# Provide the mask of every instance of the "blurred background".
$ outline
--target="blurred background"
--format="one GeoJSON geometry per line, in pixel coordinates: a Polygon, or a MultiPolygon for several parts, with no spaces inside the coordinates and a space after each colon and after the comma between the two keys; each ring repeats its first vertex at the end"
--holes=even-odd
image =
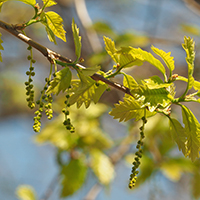
{"type": "MultiPolygon", "coordinates": [[[[79,27],[82,38],[82,56],[85,60],[83,65],[88,66],[101,65],[103,71],[107,71],[112,68],[112,63],[104,50],[103,35],[112,38],[116,43],[116,47],[127,46],[139,47],[150,52],[151,45],[170,53],[175,59],[175,73],[187,76],[187,66],[185,60],[185,53],[182,48],[183,38],[186,35],[194,38],[196,44],[195,79],[199,81],[200,71],[199,65],[200,41],[200,30],[199,26],[200,12],[198,1],[188,0],[94,0],[57,0],[57,5],[50,8],[61,16],[64,20],[64,27],[67,32],[67,44],[57,38],[57,46],[49,42],[43,26],[36,24],[26,29],[26,34],[34,40],[68,58],[75,59],[74,48],[71,27],[72,17],[79,27]]],[[[92,135],[96,127],[107,137],[106,141],[107,147],[106,151],[112,155],[120,146],[120,142],[129,135],[133,144],[127,144],[123,154],[115,164],[115,177],[109,187],[104,188],[90,170],[87,175],[86,183],[76,193],[65,199],[106,200],[122,199],[151,200],[161,199],[166,200],[171,199],[184,200],[197,199],[200,195],[200,179],[199,160],[194,163],[183,156],[169,136],[168,122],[163,116],[157,116],[150,119],[147,125],[143,163],[140,169],[141,171],[136,188],[132,190],[128,189],[128,181],[135,150],[135,145],[139,135],[138,125],[131,121],[127,123],[120,123],[107,114],[111,107],[123,97],[122,93],[113,89],[102,96],[100,105],[92,106],[85,112],[84,108],[78,111],[72,107],[75,126],[80,127],[79,120],[88,119],[93,119],[96,124],[95,128],[88,123],[87,133],[92,135]],[[79,118],[80,111],[84,119],[79,118]],[[92,113],[96,109],[96,116],[92,113]]],[[[61,148],[60,143],[46,136],[52,127],[46,119],[42,119],[43,132],[37,136],[32,129],[34,112],[27,107],[24,83],[27,79],[26,72],[29,67],[27,45],[1,29],[4,51],[1,51],[3,61],[0,66],[0,199],[13,200],[17,199],[15,192],[18,186],[24,184],[31,185],[35,190],[39,199],[47,200],[54,200],[59,199],[61,187],[58,183],[57,177],[60,169],[56,159],[57,148],[61,148]]],[[[28,5],[15,1],[8,1],[3,5],[0,15],[1,20],[13,24],[27,22],[34,14],[33,9],[28,5]]],[[[36,93],[36,98],[42,88],[50,66],[48,60],[34,50],[33,56],[36,61],[34,65],[36,74],[34,81],[36,93]]],[[[127,71],[137,80],[155,75],[160,75],[158,70],[146,64],[127,71]]],[[[57,97],[55,103],[55,121],[59,117],[60,103],[63,95],[57,97]]],[[[197,103],[189,105],[195,115],[199,120],[200,114],[197,103]]],[[[177,89],[180,93],[185,90],[184,84],[176,84],[177,89]]],[[[174,108],[173,112],[179,117],[180,110],[174,108]]],[[[114,81],[122,82],[120,77],[114,81]]],[[[56,124],[53,128],[58,132],[56,124]]],[[[81,135],[82,129],[78,129],[81,135]]]]}

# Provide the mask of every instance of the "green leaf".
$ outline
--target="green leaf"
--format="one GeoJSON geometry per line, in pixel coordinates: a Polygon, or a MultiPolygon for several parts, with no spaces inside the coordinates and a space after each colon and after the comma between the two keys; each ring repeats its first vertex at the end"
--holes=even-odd
{"type": "Polygon", "coordinates": [[[135,80],[131,75],[126,75],[128,74],[123,73],[124,75],[123,84],[124,86],[130,88],[128,89],[132,89],[136,87],[137,86],[138,86],[137,82],[135,80]]]}
{"type": "Polygon", "coordinates": [[[142,104],[142,107],[146,107],[147,106],[150,112],[153,112],[158,106],[162,106],[164,108],[168,106],[173,99],[172,95],[165,89],[164,88],[154,89],[149,89],[145,84],[144,86],[140,85],[141,86],[137,86],[139,87],[132,90],[131,91],[131,92],[136,99],[136,100],[142,104]]]}
{"type": "Polygon", "coordinates": [[[153,51],[155,53],[161,57],[165,63],[168,68],[169,68],[169,69],[171,73],[174,69],[175,68],[174,63],[174,57],[169,56],[171,55],[171,52],[169,52],[167,53],[162,50],[157,48],[153,46],[151,48],[153,51]]]}
{"type": "Polygon", "coordinates": [[[84,182],[86,177],[87,172],[87,168],[88,168],[84,162],[84,159],[80,158],[78,159],[73,159],[66,165],[62,167],[61,174],[63,179],[62,180],[62,184],[61,197],[65,197],[69,196],[73,194],[79,189],[80,189],[84,182]]]}
{"type": "Polygon", "coordinates": [[[117,52],[117,48],[116,50],[115,45],[114,41],[113,41],[109,38],[104,36],[104,38],[105,48],[107,52],[111,57],[114,61],[116,63],[118,63],[119,62],[118,57],[116,54],[117,52]]]}
{"type": "Polygon", "coordinates": [[[54,0],[42,0],[44,5],[46,6],[44,7],[50,7],[57,4],[54,0]]]}
{"type": "Polygon", "coordinates": [[[70,69],[67,67],[65,67],[65,68],[57,72],[56,73],[54,79],[50,82],[50,86],[48,88],[46,92],[47,95],[52,93],[58,95],[62,90],[63,92],[68,88],[69,88],[71,81],[72,74],[71,73],[70,69]]]}
{"type": "Polygon", "coordinates": [[[80,58],[81,54],[81,36],[79,36],[79,28],[77,28],[77,26],[74,21],[74,18],[72,21],[72,29],[74,41],[75,47],[75,53],[77,57],[76,61],[77,60],[80,58]]]}
{"type": "Polygon", "coordinates": [[[66,38],[65,34],[66,32],[63,27],[63,23],[62,25],[63,19],[58,14],[52,11],[49,11],[45,13],[45,18],[46,16],[48,26],[57,37],[61,39],[65,42],[66,42],[66,38]]]}
{"type": "MultiPolygon", "coordinates": [[[[193,84],[194,89],[200,91],[200,82],[195,80],[193,84]]],[[[180,76],[179,75],[176,79],[176,80],[185,81],[183,82],[188,82],[188,79],[184,77],[180,76]]]]}
{"type": "Polygon", "coordinates": [[[69,100],[69,102],[72,106],[75,103],[77,103],[77,108],[80,108],[83,103],[84,103],[86,108],[88,108],[92,100],[95,102],[93,103],[97,103],[99,99],[103,93],[107,88],[107,85],[104,83],[100,81],[96,84],[96,80],[95,82],[91,77],[87,76],[84,76],[82,72],[79,72],[79,76],[81,80],[82,81],[72,81],[72,85],[71,83],[72,89],[72,95],[69,100]]]}
{"type": "Polygon", "coordinates": [[[91,159],[91,167],[93,171],[99,180],[101,184],[106,185],[107,185],[113,180],[114,176],[114,167],[108,156],[101,151],[97,149],[93,149],[90,151],[91,159]]]}
{"type": "MultiPolygon", "coordinates": [[[[4,50],[3,46],[1,45],[3,42],[1,38],[1,34],[2,35],[0,32],[0,50],[4,50]]],[[[2,63],[2,58],[1,53],[0,51],[0,60],[2,63]]]]}
{"type": "Polygon", "coordinates": [[[186,146],[187,136],[184,129],[180,123],[176,119],[170,118],[169,119],[169,123],[171,135],[173,139],[177,144],[179,149],[180,150],[182,151],[185,156],[187,151],[186,146]]]}
{"type": "Polygon", "coordinates": [[[121,50],[117,51],[118,57],[119,62],[118,60],[118,62],[120,66],[121,67],[126,68],[131,67],[135,65],[139,66],[143,64],[144,60],[142,56],[140,54],[136,54],[132,52],[132,48],[128,47],[122,47],[121,50]]]}
{"type": "Polygon", "coordinates": [[[145,81],[144,79],[145,83],[149,89],[153,89],[166,88],[170,86],[171,85],[173,84],[171,83],[163,83],[162,79],[159,77],[155,75],[156,76],[153,76],[149,79],[145,79],[145,81]]]}
{"type": "Polygon", "coordinates": [[[191,111],[191,110],[186,107],[183,105],[181,105],[182,109],[182,112],[183,122],[185,126],[185,133],[187,137],[186,146],[186,152],[185,156],[191,158],[192,161],[195,161],[196,158],[199,158],[200,144],[200,125],[198,121],[191,111]]]}
{"type": "Polygon", "coordinates": [[[143,59],[143,63],[144,61],[148,62],[154,66],[159,70],[161,71],[164,76],[165,76],[165,68],[159,60],[155,58],[152,54],[143,50],[139,48],[137,48],[129,47],[131,52],[131,54],[135,55],[137,59],[137,55],[138,57],[138,59],[141,60],[143,59]]]}
{"type": "Polygon", "coordinates": [[[125,98],[124,96],[124,101],[119,101],[119,104],[115,104],[115,108],[113,108],[111,112],[108,113],[112,116],[114,116],[114,119],[119,119],[120,123],[122,121],[127,121],[131,119],[135,118],[136,121],[140,120],[145,114],[146,113],[146,116],[149,117],[150,115],[154,115],[156,113],[151,113],[147,111],[145,111],[145,108],[142,108],[140,104],[134,98],[130,96],[126,96],[125,98]]]}
{"type": "Polygon", "coordinates": [[[18,187],[16,192],[17,196],[20,200],[35,200],[37,199],[36,194],[34,190],[31,186],[27,185],[22,185],[18,187]]]}
{"type": "Polygon", "coordinates": [[[34,7],[36,3],[36,0],[18,0],[16,1],[20,1],[26,4],[28,4],[34,7]]]}
{"type": "Polygon", "coordinates": [[[189,37],[187,38],[185,35],[184,40],[184,44],[182,44],[182,46],[186,53],[186,61],[188,65],[188,83],[187,88],[185,93],[187,93],[188,90],[191,89],[194,83],[193,73],[194,69],[195,52],[194,50],[195,46],[195,42],[189,37]]]}
{"type": "Polygon", "coordinates": [[[100,66],[96,66],[92,67],[89,67],[81,70],[84,75],[87,76],[91,76],[95,73],[99,71],[101,68],[100,66]]]}

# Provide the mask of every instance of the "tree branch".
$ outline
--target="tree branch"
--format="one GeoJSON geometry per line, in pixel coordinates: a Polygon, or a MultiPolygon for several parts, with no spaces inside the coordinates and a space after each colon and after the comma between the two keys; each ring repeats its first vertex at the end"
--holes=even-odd
{"type": "MultiPolygon", "coordinates": [[[[41,45],[17,30],[16,29],[14,25],[11,25],[7,23],[0,20],[0,27],[2,28],[24,42],[36,49],[40,52],[51,62],[55,59],[59,60],[63,62],[69,63],[73,63],[72,60],[57,53],[44,46],[41,45]]],[[[121,91],[130,95],[132,95],[129,88],[126,87],[118,83],[113,82],[103,77],[102,75],[96,73],[92,75],[91,78],[97,81],[99,80],[121,91]]],[[[78,64],[75,65],[78,67],[83,69],[87,68],[82,65],[78,64]]]]}

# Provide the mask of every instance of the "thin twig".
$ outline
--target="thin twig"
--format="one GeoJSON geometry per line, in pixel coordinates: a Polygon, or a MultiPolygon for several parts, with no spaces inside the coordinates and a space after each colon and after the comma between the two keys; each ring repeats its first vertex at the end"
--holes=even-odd
{"type": "MultiPolygon", "coordinates": [[[[22,33],[15,29],[15,26],[9,24],[0,20],[0,27],[7,31],[19,39],[36,49],[40,52],[41,52],[51,63],[53,59],[57,59],[64,62],[69,63],[73,63],[72,60],[59,54],[40,44],[36,42],[30,38],[26,36],[22,33]]],[[[113,82],[96,73],[92,75],[91,78],[97,81],[99,80],[121,91],[130,95],[131,95],[130,89],[118,83],[113,82]]],[[[82,65],[78,64],[76,66],[83,69],[83,68],[85,69],[86,67],[82,65]]]]}

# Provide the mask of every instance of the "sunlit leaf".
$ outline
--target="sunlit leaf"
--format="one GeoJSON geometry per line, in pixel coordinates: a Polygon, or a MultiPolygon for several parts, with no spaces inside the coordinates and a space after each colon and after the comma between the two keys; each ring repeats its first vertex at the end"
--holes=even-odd
{"type": "Polygon", "coordinates": [[[30,5],[35,6],[36,2],[36,0],[18,0],[16,1],[21,1],[22,2],[30,5]]]}
{"type": "Polygon", "coordinates": [[[82,72],[79,72],[79,76],[81,80],[82,81],[72,81],[72,85],[71,83],[72,89],[72,95],[69,100],[69,102],[72,106],[75,103],[77,103],[77,106],[79,109],[84,102],[86,108],[88,108],[92,100],[95,102],[93,103],[97,103],[99,99],[103,93],[107,88],[107,85],[99,80],[97,84],[92,78],[88,76],[84,76],[82,72]]]}
{"type": "Polygon", "coordinates": [[[82,68],[82,73],[86,76],[91,76],[95,73],[99,71],[101,68],[100,66],[93,66],[95,67],[90,67],[83,69],[82,68]]]}
{"type": "Polygon", "coordinates": [[[126,47],[122,47],[118,52],[117,50],[118,58],[118,62],[120,66],[121,67],[126,68],[131,67],[135,65],[139,66],[143,64],[144,60],[142,55],[133,53],[132,50],[132,48],[126,47]]]}
{"type": "Polygon", "coordinates": [[[179,149],[180,150],[182,151],[185,156],[187,151],[186,146],[187,136],[184,129],[181,124],[177,120],[173,118],[169,118],[169,123],[171,134],[171,135],[173,139],[177,144],[179,149]]]}
{"type": "Polygon", "coordinates": [[[85,163],[83,158],[78,158],[80,159],[72,159],[67,165],[63,166],[61,171],[62,179],[62,184],[61,197],[66,197],[71,195],[75,193],[83,184],[85,180],[87,172],[87,167],[85,163]]]}
{"type": "Polygon", "coordinates": [[[199,158],[200,144],[200,125],[198,121],[194,115],[191,111],[191,110],[186,107],[187,106],[182,105],[182,110],[183,122],[185,126],[185,133],[187,137],[186,147],[186,151],[187,151],[185,156],[188,156],[193,161],[195,161],[195,159],[199,158]]]}
{"type": "Polygon", "coordinates": [[[65,68],[57,72],[56,73],[54,79],[50,82],[50,86],[48,88],[46,92],[46,94],[52,94],[50,93],[57,94],[57,95],[61,92],[59,91],[63,91],[63,92],[68,88],[69,88],[71,81],[72,74],[71,73],[70,69],[67,67],[65,67],[65,68]]]}
{"type": "Polygon", "coordinates": [[[56,36],[66,42],[66,38],[65,34],[66,32],[63,27],[63,23],[62,25],[63,19],[58,14],[52,11],[49,11],[45,13],[45,15],[47,19],[47,23],[49,27],[56,36]]]}
{"type": "Polygon", "coordinates": [[[130,96],[126,96],[125,98],[124,96],[124,101],[119,101],[119,104],[115,104],[115,108],[113,108],[111,112],[108,113],[112,116],[114,116],[114,119],[119,119],[120,123],[122,121],[127,121],[134,118],[137,121],[141,119],[145,114],[147,112],[148,112],[147,117],[151,115],[153,115],[156,113],[151,113],[147,111],[143,110],[146,108],[142,108],[140,104],[134,98],[130,96]]]}
{"type": "Polygon", "coordinates": [[[155,75],[156,76],[151,77],[148,79],[144,79],[145,83],[149,89],[153,89],[166,88],[170,86],[171,85],[173,84],[171,83],[163,83],[162,79],[159,77],[155,75]]]}
{"type": "Polygon", "coordinates": [[[156,67],[157,69],[161,71],[164,76],[165,74],[165,68],[159,60],[155,58],[152,54],[143,50],[139,48],[137,48],[129,47],[129,48],[131,52],[131,54],[135,55],[137,57],[138,55],[138,59],[145,61],[156,67]]]}
{"type": "Polygon", "coordinates": [[[132,89],[138,85],[134,78],[130,75],[124,74],[123,84],[124,86],[130,88],[128,89],[132,89]]]}
{"type": "Polygon", "coordinates": [[[114,176],[114,167],[109,158],[109,157],[99,150],[97,149],[93,149],[90,151],[91,159],[91,167],[97,177],[102,184],[107,185],[113,180],[114,176]]]}
{"type": "Polygon", "coordinates": [[[17,196],[20,200],[35,200],[37,199],[36,194],[34,190],[31,186],[27,185],[22,185],[18,187],[16,192],[17,196]]]}
{"type": "Polygon", "coordinates": [[[117,50],[115,47],[115,45],[114,41],[113,41],[109,38],[104,36],[104,38],[105,48],[107,52],[115,62],[116,63],[118,63],[119,62],[118,57],[116,54],[117,50]]]}
{"type": "Polygon", "coordinates": [[[182,46],[186,53],[186,61],[188,65],[188,84],[187,89],[191,89],[194,83],[193,73],[194,69],[195,52],[194,50],[195,46],[195,42],[189,37],[187,38],[185,35],[184,40],[184,44],[183,42],[182,46]]]}
{"type": "Polygon", "coordinates": [[[141,85],[137,87],[139,88],[133,88],[135,89],[131,90],[132,95],[135,97],[138,102],[141,102],[143,108],[144,107],[148,107],[150,112],[153,112],[158,106],[162,106],[163,108],[167,107],[172,100],[173,98],[169,93],[168,91],[163,88],[155,89],[150,89],[146,86],[145,85],[143,86],[141,85]]]}
{"type": "Polygon", "coordinates": [[[74,18],[72,21],[72,29],[74,41],[75,47],[75,53],[78,61],[79,57],[80,59],[81,53],[81,36],[79,36],[79,28],[77,28],[77,26],[74,21],[74,18]]]}
{"type": "Polygon", "coordinates": [[[162,50],[157,48],[153,46],[151,48],[153,51],[155,53],[161,57],[164,61],[167,66],[170,70],[171,71],[173,71],[175,67],[174,64],[174,57],[172,57],[170,56],[171,52],[169,52],[167,53],[162,50]]]}
{"type": "Polygon", "coordinates": [[[50,7],[57,4],[54,0],[42,0],[44,5],[46,6],[44,7],[50,7]]]}

